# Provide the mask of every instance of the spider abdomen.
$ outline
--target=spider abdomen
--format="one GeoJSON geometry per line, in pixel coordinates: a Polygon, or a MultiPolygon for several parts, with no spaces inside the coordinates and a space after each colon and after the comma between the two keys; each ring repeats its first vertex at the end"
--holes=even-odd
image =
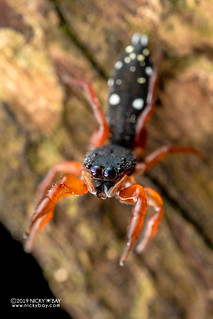
{"type": "Polygon", "coordinates": [[[150,77],[153,71],[149,50],[147,47],[148,39],[145,35],[141,36],[137,34],[132,37],[132,44],[127,46],[123,55],[120,60],[116,62],[112,73],[112,77],[108,82],[110,89],[109,88],[108,105],[108,122],[110,127],[111,137],[111,143],[121,145],[125,147],[132,148],[135,136],[135,129],[138,118],[145,108],[146,108],[150,77]]]}

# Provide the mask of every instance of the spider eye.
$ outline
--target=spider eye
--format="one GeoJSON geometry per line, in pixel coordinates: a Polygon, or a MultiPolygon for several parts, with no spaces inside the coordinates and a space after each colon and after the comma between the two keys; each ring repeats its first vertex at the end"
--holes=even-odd
{"type": "Polygon", "coordinates": [[[95,166],[91,168],[90,171],[93,177],[98,178],[102,176],[102,168],[98,166],[95,166]]]}
{"type": "Polygon", "coordinates": [[[115,179],[117,175],[116,170],[113,168],[109,167],[105,169],[103,174],[105,178],[110,179],[115,179]]]}
{"type": "Polygon", "coordinates": [[[124,168],[119,167],[117,170],[118,172],[118,174],[123,174],[124,172],[124,168]]]}

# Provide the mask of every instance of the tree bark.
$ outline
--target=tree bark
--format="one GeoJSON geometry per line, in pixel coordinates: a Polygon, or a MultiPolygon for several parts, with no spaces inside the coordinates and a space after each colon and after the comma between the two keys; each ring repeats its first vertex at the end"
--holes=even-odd
{"type": "Polygon", "coordinates": [[[213,2],[201,1],[153,1],[137,0],[133,1],[79,0],[31,0],[0,0],[0,102],[0,146],[1,152],[0,167],[1,175],[0,220],[15,238],[22,242],[22,237],[34,208],[36,188],[50,167],[63,159],[82,161],[86,152],[90,134],[98,127],[82,91],[73,88],[72,92],[68,92],[61,82],[63,75],[67,74],[90,81],[94,86],[104,108],[107,92],[107,80],[113,65],[134,32],[148,33],[154,57],[159,46],[163,48],[164,54],[160,72],[158,98],[154,113],[147,126],[149,135],[147,154],[161,145],[170,144],[195,146],[206,154],[202,159],[191,155],[170,155],[148,173],[137,178],[137,182],[144,186],[152,187],[160,193],[164,201],[165,213],[163,220],[155,237],[142,255],[131,254],[125,268],[119,267],[119,260],[126,243],[126,232],[131,210],[130,206],[123,205],[114,199],[103,201],[90,195],[77,198],[68,198],[57,205],[53,222],[37,236],[32,253],[38,261],[55,296],[62,299],[62,307],[74,318],[123,318],[209,319],[213,317],[213,210],[213,164],[212,159],[213,107],[213,76],[212,67],[213,45],[213,2]]]}

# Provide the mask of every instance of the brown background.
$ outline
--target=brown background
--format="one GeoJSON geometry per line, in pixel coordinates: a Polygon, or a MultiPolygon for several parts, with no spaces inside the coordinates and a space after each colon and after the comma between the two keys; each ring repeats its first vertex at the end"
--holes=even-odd
{"type": "Polygon", "coordinates": [[[90,195],[78,198],[68,198],[57,205],[53,222],[36,238],[33,254],[43,269],[44,275],[56,297],[62,299],[62,306],[73,318],[136,319],[140,318],[209,319],[213,317],[213,210],[213,165],[212,161],[213,105],[213,22],[212,18],[213,2],[188,0],[182,1],[151,1],[62,0],[58,1],[36,0],[0,0],[0,172],[0,220],[15,238],[22,242],[22,236],[34,208],[36,187],[51,166],[63,159],[83,161],[90,134],[98,127],[84,95],[79,89],[68,93],[59,80],[67,72],[76,77],[82,77],[92,83],[104,108],[107,94],[107,80],[114,63],[134,32],[148,33],[154,55],[159,44],[164,48],[164,59],[161,67],[158,99],[155,112],[148,124],[149,140],[147,153],[164,144],[192,145],[205,152],[206,157],[202,159],[189,155],[171,155],[146,175],[137,179],[138,183],[153,187],[163,196],[165,207],[165,215],[157,234],[142,256],[131,253],[126,267],[121,268],[118,263],[126,242],[126,230],[130,214],[130,208],[113,199],[102,201],[90,195]]]}

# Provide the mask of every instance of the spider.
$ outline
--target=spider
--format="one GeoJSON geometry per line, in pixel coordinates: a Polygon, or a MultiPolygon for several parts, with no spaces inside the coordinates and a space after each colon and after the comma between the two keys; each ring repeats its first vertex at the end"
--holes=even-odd
{"type": "Polygon", "coordinates": [[[26,233],[25,250],[30,252],[35,235],[52,219],[54,208],[57,202],[67,196],[82,195],[89,192],[102,199],[106,199],[115,196],[122,202],[134,205],[128,231],[128,239],[126,247],[120,261],[120,266],[124,265],[127,258],[141,232],[148,205],[154,209],[154,215],[148,219],[144,236],[137,246],[136,251],[141,252],[156,233],[160,222],[163,216],[163,202],[161,196],[153,189],[136,184],[133,174],[142,174],[150,169],[163,159],[167,153],[199,153],[195,148],[188,146],[164,146],[157,149],[141,161],[142,155],[146,147],[146,132],[145,125],[153,111],[156,97],[159,67],[162,54],[158,53],[154,67],[151,60],[148,46],[148,37],[137,33],[132,38],[131,44],[127,46],[120,60],[115,63],[112,75],[108,82],[109,87],[107,117],[104,115],[97,97],[90,83],[83,80],[76,79],[66,76],[63,80],[68,87],[75,85],[82,87],[86,93],[100,127],[92,136],[90,140],[90,151],[85,155],[84,165],[74,161],[64,161],[51,168],[39,187],[39,194],[45,194],[38,204],[32,217],[26,233]],[[67,173],[47,191],[48,186],[52,184],[58,173],[67,173]]]}

